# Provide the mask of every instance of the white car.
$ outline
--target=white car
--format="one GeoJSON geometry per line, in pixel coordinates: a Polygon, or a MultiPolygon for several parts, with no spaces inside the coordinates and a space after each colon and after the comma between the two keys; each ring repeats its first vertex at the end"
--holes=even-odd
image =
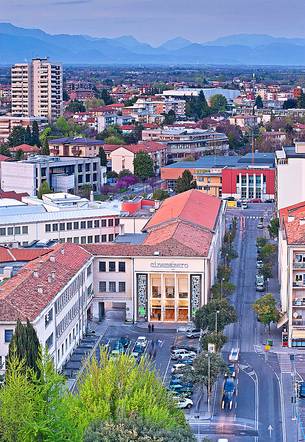
{"type": "Polygon", "coordinates": [[[174,349],[171,354],[171,358],[175,360],[179,359],[190,358],[194,358],[196,357],[196,353],[191,351],[189,351],[185,349],[174,349]]]}
{"type": "Polygon", "coordinates": [[[145,347],[147,346],[147,342],[148,342],[146,337],[144,336],[139,336],[136,341],[136,344],[142,346],[140,347],[145,347]]]}
{"type": "Polygon", "coordinates": [[[194,369],[194,367],[190,365],[182,363],[178,363],[174,364],[171,370],[171,373],[175,373],[183,370],[189,368],[192,372],[194,369]]]}
{"type": "Polygon", "coordinates": [[[183,409],[187,408],[188,409],[192,407],[193,405],[193,401],[189,398],[177,397],[173,398],[177,401],[177,407],[183,409]]]}
{"type": "Polygon", "coordinates": [[[239,348],[232,348],[232,349],[229,356],[229,362],[238,362],[239,358],[239,354],[240,352],[239,348]]]}

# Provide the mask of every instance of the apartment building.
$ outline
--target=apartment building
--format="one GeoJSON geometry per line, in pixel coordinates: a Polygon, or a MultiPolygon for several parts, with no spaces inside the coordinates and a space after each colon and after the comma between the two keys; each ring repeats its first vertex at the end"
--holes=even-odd
{"type": "Polygon", "coordinates": [[[0,199],[0,245],[7,245],[11,247],[26,246],[35,243],[59,242],[60,243],[92,244],[111,242],[116,238],[120,231],[120,207],[114,203],[108,203],[90,202],[83,198],[67,194],[50,194],[44,196],[43,200],[27,197],[22,198],[23,202],[7,198],[0,199]]]}
{"type": "Polygon", "coordinates": [[[47,348],[56,369],[60,370],[82,338],[86,332],[88,319],[91,315],[90,308],[93,296],[93,258],[91,254],[75,244],[56,245],[53,250],[45,251],[40,256],[24,265],[20,261],[20,267],[15,273],[11,272],[16,264],[16,260],[25,259],[24,254],[19,254],[19,258],[12,254],[15,259],[9,262],[7,258],[5,263],[6,279],[1,283],[0,314],[0,373],[3,374],[5,370],[5,362],[10,342],[18,319],[23,322],[30,321],[36,330],[39,341],[42,346],[47,348]]]}
{"type": "Polygon", "coordinates": [[[233,102],[234,99],[240,95],[240,91],[236,89],[211,88],[210,88],[178,88],[176,89],[163,91],[163,96],[170,98],[198,97],[201,91],[203,92],[207,101],[209,101],[212,96],[218,94],[222,95],[226,98],[229,103],[233,102]]]}
{"type": "Polygon", "coordinates": [[[70,157],[94,157],[98,156],[100,147],[103,147],[105,141],[84,138],[66,137],[65,138],[53,139],[49,140],[50,156],[70,157]]]}
{"type": "Polygon", "coordinates": [[[177,117],[185,117],[185,111],[186,101],[182,99],[167,99],[161,96],[159,97],[143,98],[139,98],[134,105],[127,108],[130,111],[137,114],[146,113],[154,115],[158,115],[167,113],[171,110],[174,111],[177,117]]]}
{"type": "Polygon", "coordinates": [[[20,117],[4,115],[0,115],[0,144],[6,142],[12,131],[16,126],[21,126],[25,129],[27,126],[31,127],[34,121],[36,121],[41,130],[47,124],[48,120],[44,117],[32,117],[28,116],[24,117],[20,117]]]}
{"type": "Polygon", "coordinates": [[[229,149],[228,139],[225,134],[216,132],[212,130],[196,129],[192,129],[179,126],[167,127],[156,129],[148,129],[142,131],[142,141],[155,141],[163,143],[167,146],[167,151],[168,159],[174,161],[180,161],[180,160],[190,156],[196,159],[206,154],[217,153],[227,153],[229,149]]]}
{"type": "Polygon", "coordinates": [[[56,120],[63,112],[63,100],[62,67],[60,64],[51,62],[47,59],[35,58],[29,63],[18,63],[12,66],[11,73],[11,87],[12,109],[12,116],[27,116],[44,117],[51,121],[56,120]]]}
{"type": "Polygon", "coordinates": [[[281,288],[281,306],[282,316],[278,324],[279,327],[284,327],[282,334],[283,346],[287,345],[290,347],[305,347],[305,220],[305,201],[285,208],[281,208],[279,212],[280,221],[279,240],[279,280],[281,288]]]}
{"type": "Polygon", "coordinates": [[[301,142],[295,142],[295,146],[283,146],[281,150],[276,151],[276,197],[278,210],[298,203],[301,201],[305,201],[305,141],[301,142]]]}
{"type": "Polygon", "coordinates": [[[90,185],[94,192],[98,192],[101,186],[105,181],[106,168],[101,167],[99,157],[88,158],[68,157],[60,157],[42,156],[32,156],[24,160],[12,162],[2,162],[1,167],[1,188],[5,191],[15,190],[17,192],[26,192],[32,196],[37,195],[38,190],[43,181],[47,181],[51,189],[55,192],[63,192],[78,193],[83,185],[90,185]]]}
{"type": "Polygon", "coordinates": [[[145,152],[152,158],[155,172],[156,176],[159,174],[161,167],[165,165],[167,161],[167,146],[161,143],[150,141],[140,143],[131,145],[116,145],[118,146],[104,144],[105,152],[112,151],[109,155],[111,162],[111,166],[112,170],[118,173],[124,169],[127,169],[134,173],[134,166],[133,162],[136,154],[140,152],[145,152]]]}

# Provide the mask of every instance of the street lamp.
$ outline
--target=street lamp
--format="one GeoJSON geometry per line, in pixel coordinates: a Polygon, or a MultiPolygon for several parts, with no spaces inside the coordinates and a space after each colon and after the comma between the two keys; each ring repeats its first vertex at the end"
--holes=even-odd
{"type": "Polygon", "coordinates": [[[218,315],[220,312],[218,309],[215,313],[215,331],[217,335],[218,333],[218,315]]]}
{"type": "Polygon", "coordinates": [[[221,300],[223,297],[223,282],[226,280],[224,279],[226,278],[222,277],[220,282],[221,286],[221,300]]]}
{"type": "Polygon", "coordinates": [[[211,380],[211,365],[210,358],[210,354],[208,351],[208,353],[204,355],[207,357],[208,361],[208,378],[207,395],[207,399],[208,413],[210,416],[210,398],[211,380]]]}

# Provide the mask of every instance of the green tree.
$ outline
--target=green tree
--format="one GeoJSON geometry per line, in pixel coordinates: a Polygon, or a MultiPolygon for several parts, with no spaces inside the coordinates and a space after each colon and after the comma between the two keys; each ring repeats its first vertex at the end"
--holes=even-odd
{"type": "Polygon", "coordinates": [[[272,218],[269,223],[268,228],[269,233],[272,238],[276,238],[278,237],[279,227],[279,218],[272,218]]]}
{"type": "Polygon", "coordinates": [[[265,280],[272,277],[272,264],[268,262],[266,263],[264,263],[262,269],[261,268],[260,273],[264,276],[265,280]]]}
{"type": "Polygon", "coordinates": [[[43,181],[40,186],[37,193],[38,198],[42,199],[42,195],[47,194],[52,192],[50,187],[47,181],[43,181]]]}
{"type": "Polygon", "coordinates": [[[197,120],[201,119],[208,116],[210,112],[210,109],[207,102],[204,94],[202,90],[201,90],[198,96],[199,97],[192,97],[188,99],[186,99],[186,115],[197,120]]]}
{"type": "Polygon", "coordinates": [[[305,95],[303,91],[302,91],[300,95],[297,99],[297,107],[301,109],[305,109],[305,95]]]}
{"type": "Polygon", "coordinates": [[[23,159],[24,157],[24,153],[20,148],[15,154],[15,159],[18,161],[23,159]]]}
{"type": "Polygon", "coordinates": [[[108,89],[102,89],[101,94],[100,92],[100,97],[97,98],[101,98],[105,104],[106,105],[112,104],[113,103],[113,99],[112,98],[107,90],[108,89]]]}
{"type": "Polygon", "coordinates": [[[221,94],[216,94],[212,96],[211,95],[210,101],[209,99],[211,111],[214,113],[225,112],[227,108],[228,102],[227,104],[227,99],[221,94]]]}
{"type": "Polygon", "coordinates": [[[63,135],[67,136],[69,135],[70,127],[67,120],[62,116],[56,120],[56,121],[55,125],[57,130],[63,134],[63,135]]]}
{"type": "Polygon", "coordinates": [[[41,150],[41,155],[46,155],[46,156],[50,155],[50,151],[49,146],[48,138],[44,138],[42,143],[41,150]]]}
{"type": "Polygon", "coordinates": [[[219,298],[211,300],[205,305],[196,310],[194,319],[197,328],[204,330],[208,327],[208,331],[212,332],[216,330],[216,321],[217,323],[217,331],[219,332],[223,331],[224,327],[229,324],[237,321],[237,315],[234,307],[230,304],[226,298],[219,298]]]}
{"type": "Polygon", "coordinates": [[[169,113],[165,113],[164,116],[165,116],[163,124],[164,123],[166,125],[172,125],[176,120],[176,115],[175,113],[172,109],[167,112],[169,113]]]}
{"type": "Polygon", "coordinates": [[[85,184],[81,186],[78,191],[79,196],[83,197],[84,198],[90,199],[90,195],[92,190],[92,186],[89,184],[85,184]]]}
{"type": "Polygon", "coordinates": [[[99,155],[100,161],[100,165],[106,167],[107,165],[107,157],[103,147],[101,146],[99,149],[99,155]]]}
{"type": "Polygon", "coordinates": [[[1,145],[0,148],[0,154],[5,156],[10,157],[12,156],[11,152],[8,146],[6,145],[1,145]]]}
{"type": "Polygon", "coordinates": [[[106,144],[118,145],[122,145],[126,143],[125,142],[123,138],[115,135],[111,135],[104,140],[106,144]]]}
{"type": "Polygon", "coordinates": [[[8,360],[8,370],[10,370],[10,362],[16,357],[20,361],[24,361],[24,367],[31,369],[39,376],[40,372],[39,365],[40,356],[39,349],[39,341],[35,330],[28,319],[24,326],[19,319],[17,321],[16,326],[13,337],[9,345],[8,360]]]}
{"type": "Polygon", "coordinates": [[[38,123],[35,119],[32,124],[32,136],[31,143],[29,144],[36,145],[38,147],[42,146],[41,145],[39,134],[39,128],[38,123]]]}
{"type": "Polygon", "coordinates": [[[183,171],[182,176],[177,179],[176,184],[176,191],[177,193],[181,193],[196,188],[196,183],[193,179],[193,174],[192,176],[191,172],[187,169],[183,171]]]}
{"type": "Polygon", "coordinates": [[[130,107],[134,105],[137,101],[138,100],[138,96],[135,96],[125,101],[124,104],[125,107],[130,107]]]}
{"type": "Polygon", "coordinates": [[[265,262],[269,262],[273,259],[272,258],[276,252],[276,246],[272,244],[266,244],[261,248],[260,253],[261,259],[265,262]]]}
{"type": "Polygon", "coordinates": [[[10,135],[9,136],[7,141],[8,145],[8,146],[13,147],[18,146],[26,142],[26,130],[21,126],[15,126],[12,130],[10,135]]]}
{"type": "Polygon", "coordinates": [[[156,189],[153,193],[152,199],[162,201],[169,197],[169,193],[165,190],[161,189],[156,189]]]}
{"type": "Polygon", "coordinates": [[[85,106],[87,111],[104,105],[105,104],[103,100],[101,99],[96,98],[86,99],[85,106]]]}
{"type": "Polygon", "coordinates": [[[85,112],[86,110],[85,106],[84,105],[81,101],[77,100],[73,100],[66,106],[65,111],[68,112],[74,113],[81,112],[85,112]]]}
{"type": "Polygon", "coordinates": [[[226,373],[228,369],[226,364],[221,355],[217,353],[206,353],[202,352],[195,358],[193,364],[194,370],[192,376],[193,382],[197,385],[203,390],[206,388],[209,395],[211,394],[212,388],[216,381],[219,376],[226,373]]]}
{"type": "Polygon", "coordinates": [[[40,135],[40,142],[41,146],[43,144],[44,140],[48,138],[52,132],[52,128],[50,126],[46,126],[48,127],[44,128],[40,135]]]}
{"type": "Polygon", "coordinates": [[[134,171],[135,176],[139,177],[140,179],[144,180],[150,177],[154,176],[154,166],[152,158],[150,157],[148,153],[144,152],[139,152],[137,153],[136,153],[133,161],[134,171]]]}
{"type": "Polygon", "coordinates": [[[236,288],[234,284],[231,282],[222,278],[211,287],[211,292],[213,299],[225,297],[230,295],[234,292],[236,288]]]}
{"type": "Polygon", "coordinates": [[[112,179],[118,179],[118,173],[114,171],[108,171],[107,174],[107,178],[112,179]]]}
{"type": "Polygon", "coordinates": [[[287,100],[283,102],[283,109],[292,109],[297,107],[297,100],[293,99],[287,99],[287,100]]]}
{"type": "Polygon", "coordinates": [[[261,248],[265,246],[268,242],[266,238],[263,237],[259,237],[256,239],[256,243],[257,247],[261,248]]]}
{"type": "Polygon", "coordinates": [[[25,132],[25,136],[24,141],[25,139],[25,143],[31,145],[32,143],[32,135],[30,126],[27,126],[25,132]]]}
{"type": "Polygon", "coordinates": [[[213,333],[208,333],[204,335],[201,337],[200,341],[203,351],[207,351],[208,349],[208,344],[214,344],[216,349],[216,352],[219,352],[224,345],[227,341],[227,337],[222,333],[221,333],[211,332],[213,333]]]}
{"type": "Polygon", "coordinates": [[[133,176],[132,172],[128,169],[123,169],[119,172],[118,177],[119,179],[123,178],[127,176],[133,176]]]}
{"type": "Polygon", "coordinates": [[[277,322],[279,317],[279,313],[276,305],[276,301],[273,295],[269,293],[256,300],[252,307],[258,317],[259,321],[265,325],[268,325],[269,332],[270,334],[270,324],[273,322],[277,322]]]}
{"type": "Polygon", "coordinates": [[[260,95],[257,95],[255,101],[255,105],[257,108],[258,109],[263,109],[264,106],[262,98],[260,95]]]}
{"type": "Polygon", "coordinates": [[[95,422],[89,426],[85,433],[84,442],[131,442],[135,441],[140,442],[170,442],[174,441],[179,442],[195,442],[196,440],[190,429],[179,428],[170,430],[151,425],[138,418],[132,417],[125,419],[120,418],[114,422],[110,421],[103,422],[99,421],[95,422]]]}

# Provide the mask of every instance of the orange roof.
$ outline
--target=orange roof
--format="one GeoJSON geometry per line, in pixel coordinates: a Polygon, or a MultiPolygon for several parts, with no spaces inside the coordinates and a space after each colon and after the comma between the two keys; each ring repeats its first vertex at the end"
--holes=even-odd
{"type": "Polygon", "coordinates": [[[22,152],[27,153],[35,153],[40,152],[40,149],[36,146],[34,146],[26,144],[23,144],[10,148],[11,153],[12,152],[17,152],[21,150],[22,152]]]}
{"type": "Polygon", "coordinates": [[[148,222],[143,230],[147,231],[163,224],[167,224],[174,220],[184,221],[199,227],[212,231],[215,227],[221,205],[222,204],[220,199],[194,189],[182,193],[167,199],[163,202],[161,206],[148,222]]]}
{"type": "Polygon", "coordinates": [[[17,319],[24,320],[28,319],[32,322],[41,313],[61,290],[68,284],[75,275],[85,264],[91,258],[91,254],[78,245],[69,243],[56,245],[54,250],[43,256],[41,256],[27,264],[14,276],[3,283],[0,287],[0,317],[2,321],[16,321],[17,319]],[[53,271],[54,279],[49,283],[49,278],[53,271]],[[54,260],[50,260],[50,256],[54,256],[54,260]],[[37,277],[34,276],[34,271],[37,272],[37,277]]]}
{"type": "Polygon", "coordinates": [[[10,157],[0,154],[0,161],[9,161],[12,159],[10,157]]]}
{"type": "MultiPolygon", "coordinates": [[[[138,144],[121,145],[117,145],[115,150],[120,148],[124,148],[129,151],[134,153],[145,152],[149,153],[156,152],[167,149],[167,146],[164,144],[152,141],[148,141],[146,142],[142,142],[138,144]]],[[[104,148],[106,152],[108,145],[104,145],[104,148]]]]}
{"type": "Polygon", "coordinates": [[[0,246],[0,263],[10,262],[17,261],[30,261],[35,259],[40,256],[44,255],[50,252],[52,249],[45,248],[31,249],[26,249],[10,248],[2,246],[0,246]]]}
{"type": "Polygon", "coordinates": [[[305,202],[301,202],[282,209],[280,209],[280,219],[281,225],[284,229],[286,235],[287,243],[290,244],[299,244],[305,245],[305,202]]]}
{"type": "MultiPolygon", "coordinates": [[[[162,167],[161,170],[161,179],[168,180],[175,180],[182,176],[183,173],[186,169],[184,168],[180,168],[162,167]]],[[[189,171],[193,174],[194,174],[195,170],[196,169],[190,168],[188,168],[189,171]]]]}

